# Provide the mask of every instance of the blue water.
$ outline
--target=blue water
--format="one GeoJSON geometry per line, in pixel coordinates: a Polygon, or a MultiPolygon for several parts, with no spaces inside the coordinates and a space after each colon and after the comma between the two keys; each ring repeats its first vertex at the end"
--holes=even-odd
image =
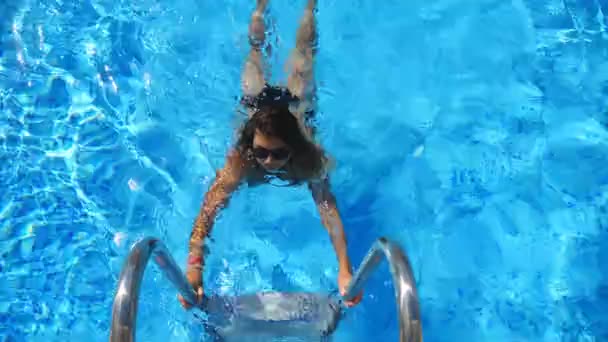
{"type": "MultiPolygon", "coordinates": [[[[337,162],[332,182],[346,228],[351,259],[358,265],[375,238],[386,235],[408,250],[417,277],[426,341],[608,341],[608,97],[608,2],[604,0],[424,0],[392,1],[320,0],[318,18],[320,38],[316,69],[319,91],[319,139],[337,162]]],[[[3,0],[0,9],[0,341],[107,341],[114,286],[130,244],[147,234],[162,238],[179,262],[185,260],[188,236],[202,197],[231,142],[242,117],[236,114],[241,65],[248,50],[247,25],[254,1],[3,0]]],[[[206,292],[241,293],[269,290],[335,291],[337,266],[331,246],[306,188],[285,189],[267,186],[239,191],[216,225],[205,278],[206,292]]],[[[148,269],[142,288],[138,325],[139,341],[197,341],[203,332],[177,303],[175,292],[154,267],[148,269]]],[[[334,341],[398,341],[395,307],[387,266],[373,276],[362,301],[341,324],[334,341]]],[[[286,79],[282,68],[295,39],[295,29],[305,1],[273,1],[270,6],[273,83],[286,79]]]]}

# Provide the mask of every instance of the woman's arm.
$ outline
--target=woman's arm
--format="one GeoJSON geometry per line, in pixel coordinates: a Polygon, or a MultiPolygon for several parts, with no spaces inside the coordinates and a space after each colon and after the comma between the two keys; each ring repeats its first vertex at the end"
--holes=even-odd
{"type": "MultiPolygon", "coordinates": [[[[216,178],[205,195],[203,203],[196,219],[190,236],[189,245],[189,252],[187,264],[186,278],[195,291],[197,303],[201,303],[203,296],[202,274],[205,254],[204,251],[204,241],[210,232],[215,218],[219,210],[227,205],[230,195],[236,190],[239,185],[245,169],[242,159],[238,153],[234,151],[227,156],[225,166],[216,173],[216,178]]],[[[190,309],[194,303],[188,303],[181,295],[177,295],[179,300],[185,308],[190,309]]]]}
{"type": "Polygon", "coordinates": [[[238,188],[244,173],[244,164],[238,152],[234,151],[227,156],[225,166],[216,173],[216,177],[211,186],[205,195],[200,211],[194,223],[190,237],[189,246],[190,259],[189,264],[192,264],[191,260],[195,260],[200,261],[201,269],[204,262],[204,240],[210,234],[215,218],[219,211],[227,205],[231,194],[238,188]]]}
{"type": "MultiPolygon", "coordinates": [[[[309,186],[318,209],[323,223],[329,234],[338,260],[339,269],[338,276],[338,284],[341,295],[344,295],[349,284],[352,278],[352,267],[348,256],[346,238],[341,218],[337,206],[335,197],[331,192],[328,179],[325,179],[320,182],[310,182],[309,186]]],[[[351,301],[345,302],[349,307],[360,302],[363,295],[359,294],[351,301]]]]}
{"type": "Polygon", "coordinates": [[[341,218],[337,207],[336,200],[329,187],[329,181],[326,179],[320,182],[314,182],[308,183],[321,217],[322,223],[329,233],[337,258],[340,272],[352,272],[350,261],[348,257],[346,239],[341,218]]]}

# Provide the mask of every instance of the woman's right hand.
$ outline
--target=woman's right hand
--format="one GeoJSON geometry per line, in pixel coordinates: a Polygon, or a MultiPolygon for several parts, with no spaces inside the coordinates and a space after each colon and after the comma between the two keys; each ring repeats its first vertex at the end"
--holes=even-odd
{"type": "MultiPolygon", "coordinates": [[[[203,294],[202,275],[202,271],[200,267],[192,267],[188,269],[186,274],[186,278],[191,285],[195,293],[197,302],[196,305],[200,305],[202,302],[203,294]]],[[[193,305],[185,300],[182,295],[178,295],[178,299],[182,305],[186,309],[191,309],[193,305]]]]}

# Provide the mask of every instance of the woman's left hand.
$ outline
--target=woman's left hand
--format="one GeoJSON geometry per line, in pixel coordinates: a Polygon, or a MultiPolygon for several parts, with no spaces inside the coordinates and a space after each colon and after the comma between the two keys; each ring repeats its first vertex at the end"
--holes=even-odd
{"type": "MultiPolygon", "coordinates": [[[[338,276],[338,284],[341,296],[344,296],[349,285],[352,279],[352,273],[348,270],[340,270],[338,276]]],[[[345,301],[345,303],[349,308],[357,304],[362,300],[362,292],[355,297],[349,301],[345,301]]]]}

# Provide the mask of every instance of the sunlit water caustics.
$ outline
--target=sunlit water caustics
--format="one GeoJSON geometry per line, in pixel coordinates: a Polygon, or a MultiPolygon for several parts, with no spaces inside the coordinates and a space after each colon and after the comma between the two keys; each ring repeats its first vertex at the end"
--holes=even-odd
{"type": "MultiPolygon", "coordinates": [[[[336,161],[332,184],[343,217],[353,263],[357,266],[374,240],[384,235],[400,243],[410,256],[419,287],[425,341],[608,341],[608,115],[608,38],[605,0],[412,0],[404,1],[318,0],[319,49],[316,68],[319,103],[317,137],[336,161]]],[[[181,265],[185,262],[189,233],[203,196],[243,120],[238,106],[240,71],[249,48],[247,28],[254,1],[2,0],[0,10],[0,341],[107,341],[116,280],[130,244],[149,234],[161,238],[181,265]]],[[[338,264],[307,187],[291,188],[264,186],[240,190],[215,225],[204,285],[209,293],[240,294],[265,290],[335,292],[338,264]]],[[[201,341],[202,328],[176,301],[176,292],[154,267],[149,267],[142,286],[137,335],[140,341],[201,341]]],[[[386,264],[373,276],[360,305],[350,311],[336,333],[334,341],[398,341],[393,289],[386,264]]],[[[272,82],[285,81],[284,67],[305,1],[271,0],[267,17],[271,46],[272,82]]]]}

